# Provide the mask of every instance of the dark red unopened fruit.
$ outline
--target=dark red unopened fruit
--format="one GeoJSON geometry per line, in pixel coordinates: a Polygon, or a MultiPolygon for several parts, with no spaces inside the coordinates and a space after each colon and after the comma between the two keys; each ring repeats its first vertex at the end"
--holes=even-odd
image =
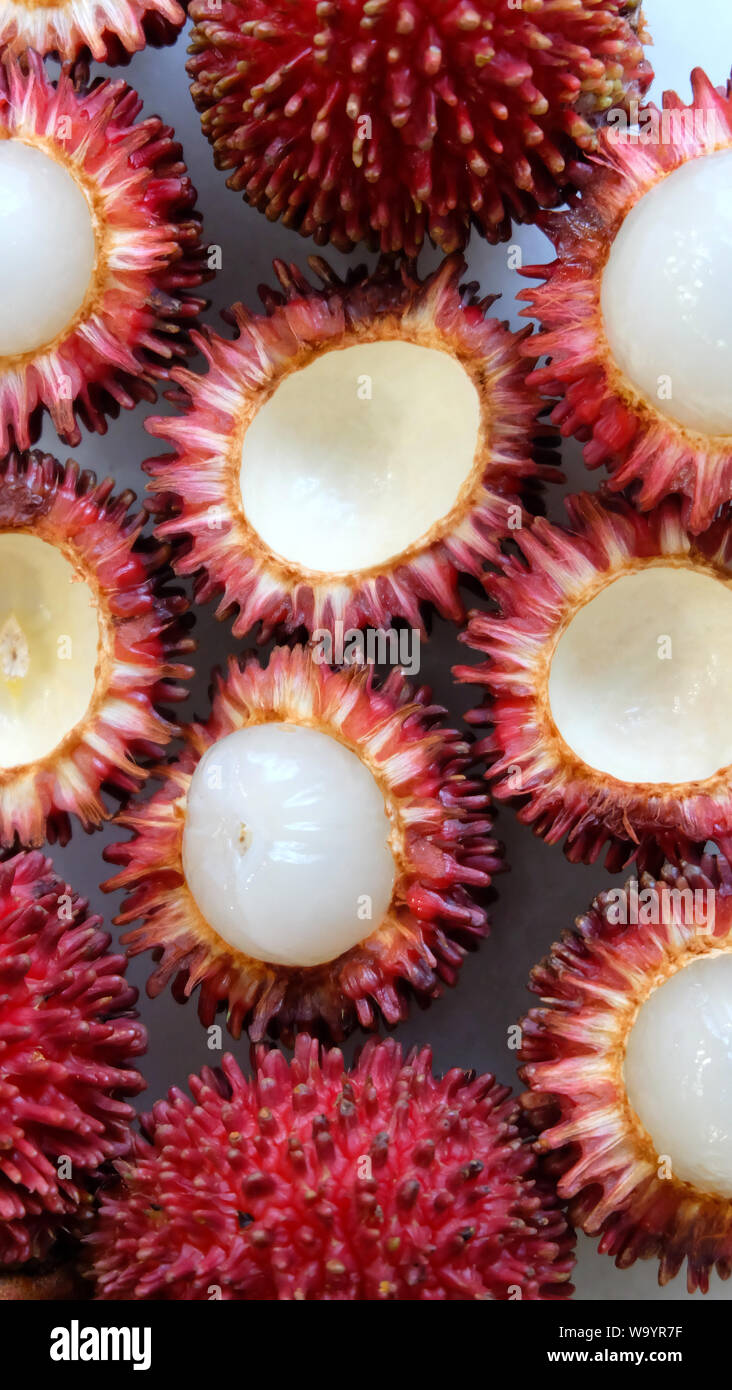
{"type": "Polygon", "coordinates": [[[345,251],[361,240],[385,250],[416,254],[426,235],[448,252],[463,246],[473,223],[493,242],[509,235],[511,219],[530,220],[538,206],[556,204],[573,157],[594,147],[599,116],[644,93],[653,73],[642,55],[643,22],[637,0],[532,0],[521,5],[505,0],[299,0],[192,0],[191,89],[219,168],[231,170],[229,185],[270,218],[345,251]]]}
{"type": "Polygon", "coordinates": [[[225,1057],[222,1072],[190,1077],[192,1100],[176,1087],[146,1118],[133,1161],[120,1164],[120,1186],[103,1197],[99,1226],[89,1237],[100,1297],[109,1299],[354,1300],[558,1299],[571,1294],[572,1238],[554,1198],[537,1185],[531,1157],[516,1131],[517,1110],[508,1090],[491,1078],[453,1069],[440,1081],[432,1075],[430,1049],[414,1050],[405,1060],[396,1042],[369,1042],[350,1072],[338,1050],[320,1052],[317,1043],[302,1035],[290,1065],[278,1051],[257,1050],[255,1079],[246,1080],[232,1056],[225,1057]]]}
{"type": "Polygon", "coordinates": [[[45,1260],[59,1234],[77,1230],[88,1216],[94,1184],[104,1164],[128,1152],[133,1111],[126,1098],[140,1093],[145,1083],[130,1061],[145,1052],[146,1030],[131,1014],[137,992],[124,980],[125,956],[108,954],[109,936],[100,930],[100,917],[87,915],[87,905],[55,874],[52,863],[39,852],[15,855],[0,867],[0,1265],[15,1270],[29,1260],[45,1260]]]}

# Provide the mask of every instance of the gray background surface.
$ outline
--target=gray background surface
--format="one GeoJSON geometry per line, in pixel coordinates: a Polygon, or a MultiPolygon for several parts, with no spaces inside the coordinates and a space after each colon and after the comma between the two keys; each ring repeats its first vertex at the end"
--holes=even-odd
{"type": "MultiPolygon", "coordinates": [[[[506,846],[511,871],[498,879],[491,937],[465,963],[460,984],[424,1013],[418,1011],[396,1031],[402,1044],[430,1041],[439,1070],[455,1065],[494,1071],[501,1080],[515,1084],[515,1055],[506,1048],[506,1029],[531,1003],[525,985],[530,969],[560,932],[611,879],[602,867],[571,866],[558,848],[544,845],[507,810],[500,810],[496,831],[506,846]]],[[[245,206],[216,171],[189,95],[185,66],[187,30],[172,49],[142,51],[120,72],[143,96],[146,114],[157,113],[174,126],[198,192],[206,242],[222,246],[222,269],[206,289],[211,302],[206,319],[218,327],[220,310],[238,299],[257,308],[257,285],[272,279],[271,262],[276,255],[302,264],[316,247],[245,206]]],[[[673,86],[688,101],[690,68],[702,64],[717,85],[727,79],[732,61],[732,6],[724,0],[645,0],[644,6],[655,44],[649,55],[658,76],[651,95],[673,86]]],[[[207,1035],[198,1023],[195,1002],[180,1007],[168,993],[151,1002],[143,994],[151,957],[144,956],[131,963],[130,976],[141,990],[141,1009],[151,1037],[143,1069],[149,1083],[142,1108],[215,1058],[207,1048],[207,1035]]],[[[73,454],[83,465],[141,493],[145,482],[139,462],[160,450],[142,426],[149,407],[143,405],[112,422],[106,437],[86,436],[73,454]]],[[[607,1257],[598,1256],[593,1242],[580,1236],[576,1277],[577,1299],[678,1299],[687,1297],[683,1274],[663,1291],[657,1287],[655,1263],[639,1264],[629,1271],[618,1271],[607,1257]]],[[[77,829],[69,846],[51,851],[58,869],[109,921],[120,899],[103,895],[97,886],[112,870],[102,860],[102,847],[121,835],[111,826],[89,837],[77,829]]],[[[430,641],[423,645],[421,674],[456,721],[475,701],[475,692],[452,683],[450,666],[469,657],[450,624],[435,620],[430,641]]],[[[216,623],[209,605],[197,611],[196,677],[182,716],[206,715],[210,669],[247,644],[234,642],[228,625],[216,623]]],[[[507,267],[507,246],[491,247],[474,235],[467,253],[471,278],[479,279],[483,291],[503,294],[494,312],[519,327],[514,296],[527,282],[507,267]]],[[[563,492],[598,486],[599,476],[584,469],[578,447],[570,441],[563,448],[568,487],[552,489],[548,501],[550,516],[561,518],[563,492]]],[[[521,245],[525,265],[552,259],[551,246],[535,228],[515,229],[514,242],[521,245]]],[[[46,426],[41,445],[65,460],[69,452],[46,426]]],[[[355,251],[349,258],[327,251],[336,267],[373,259],[355,251]]],[[[732,1298],[732,1289],[715,1278],[709,1298],[732,1298]]],[[[245,1038],[230,1047],[244,1067],[248,1065],[248,1044],[245,1038]]],[[[433,250],[423,252],[422,271],[440,259],[433,250]]]]}

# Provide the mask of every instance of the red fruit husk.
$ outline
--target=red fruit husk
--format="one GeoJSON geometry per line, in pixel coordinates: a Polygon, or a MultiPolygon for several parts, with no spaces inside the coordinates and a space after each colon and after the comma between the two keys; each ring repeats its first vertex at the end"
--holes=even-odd
{"type": "Polygon", "coordinates": [[[148,431],[172,445],[174,452],[147,462],[164,519],[157,533],[176,542],[175,571],[192,576],[199,603],[219,596],[218,618],[234,616],[233,633],[243,636],[258,624],[261,641],[277,629],[289,634],[303,626],[309,631],[367,626],[386,627],[397,617],[424,631],[424,605],[433,604],[442,615],[459,621],[465,613],[458,587],[460,573],[476,575],[499,556],[499,543],[520,515],[519,497],[530,502],[539,482],[560,480],[552,431],[538,422],[540,395],[529,388],[518,348],[523,337],[488,315],[494,298],[479,299],[474,284],[460,285],[466,262],[454,255],[422,281],[413,266],[382,262],[370,275],[363,266],[350,271],[342,281],[320,257],[309,262],[322,287],[313,286],[296,267],[274,262],[281,290],[260,289],[267,313],[255,316],[239,304],[230,313],[239,334],[232,342],[207,329],[193,338],[210,367],[205,375],[179,368],[171,374],[180,388],[181,415],[147,419],[148,431]],[[472,471],[450,512],[409,548],[374,567],[347,573],[313,572],[273,552],[245,516],[240,482],[243,434],[254,415],[291,371],[304,368],[324,352],[366,342],[398,339],[448,353],[462,365],[477,389],[481,410],[480,432],[472,471]]]}
{"type": "Polygon", "coordinates": [[[255,658],[231,659],[225,679],[217,672],[211,715],[205,724],[195,723],[182,731],[187,746],[177,761],[161,769],[165,785],[147,801],[131,805],[117,820],[134,833],[131,840],[106,848],[105,858],[123,867],[102,888],[127,890],[128,898],[115,923],[143,922],[122,938],[132,955],[151,948],[159,960],[147,988],[155,996],[171,981],[177,998],[184,1000],[200,985],[198,1016],[209,1027],[224,1002],[228,1027],[236,1038],[244,1025],[256,1041],[269,1031],[288,1040],[296,1030],[321,1031],[338,1040],[357,1025],[373,1029],[380,1015],[391,1025],[406,1017],[412,992],[425,1004],[456,982],[466,950],[476,946],[487,930],[487,914],[477,897],[502,867],[501,850],[491,835],[490,800],[470,776],[470,749],[456,732],[441,725],[444,710],[430,703],[426,688],[413,692],[396,669],[379,688],[370,669],[333,670],[313,660],[305,648],[275,648],[264,670],[255,658]],[[334,960],[309,968],[290,968],[257,960],[230,946],[206,923],[186,882],[181,858],[186,798],[194,770],[208,747],[237,728],[273,720],[307,724],[343,741],[364,761],[382,789],[393,827],[390,844],[395,858],[395,884],[388,913],[363,941],[334,960]]]}
{"type": "Polygon", "coordinates": [[[74,63],[90,59],[108,64],[127,62],[132,54],[150,44],[160,46],[174,42],[185,20],[185,0],[182,5],[175,0],[96,0],[93,5],[80,0],[65,0],[51,5],[29,4],[22,0],[4,0],[0,26],[0,47],[20,57],[30,48],[42,56],[52,54],[64,62],[74,63]]]}
{"type": "Polygon", "coordinates": [[[38,55],[29,51],[19,60],[6,53],[0,62],[0,136],[37,144],[71,173],[89,199],[100,251],[87,295],[77,315],[50,344],[0,361],[0,453],[14,445],[22,450],[37,440],[46,409],[59,436],[72,446],[81,440],[80,421],[90,430],[105,433],[108,417],[143,400],[156,400],[155,382],[168,379],[173,363],[190,352],[189,329],[204,304],[194,293],[208,274],[200,241],[200,218],[193,210],[196,197],[171,129],[154,116],[139,121],[141,98],[121,80],[95,81],[89,89],[76,90],[71,71],[64,69],[54,85],[38,55]],[[114,237],[110,255],[107,239],[114,237]]]}
{"type": "Polygon", "coordinates": [[[659,867],[658,846],[674,860],[692,846],[732,834],[732,789],[728,767],[706,779],[682,784],[623,782],[588,765],[568,747],[554,725],[548,697],[548,679],[555,643],[569,621],[599,587],[658,558],[698,568],[729,583],[732,572],[732,508],[727,507],[701,536],[688,533],[680,499],[670,498],[652,512],[643,516],[622,499],[580,494],[565,500],[571,527],[563,529],[540,518],[513,536],[519,553],[503,555],[500,573],[485,575],[485,589],[498,606],[499,613],[474,611],[461,640],[487,658],[478,666],[456,666],[456,678],[486,688],[487,702],[466,716],[470,725],[492,725],[492,732],[475,746],[476,756],[486,756],[492,789],[498,798],[514,801],[520,819],[550,843],[562,843],[571,861],[594,862],[607,846],[607,866],[615,871],[635,858],[644,867],[659,867]]]}
{"type": "Polygon", "coordinates": [[[543,1001],[522,1022],[522,1077],[530,1089],[522,1098],[523,1109],[539,1136],[536,1146],[556,1180],[559,1196],[569,1202],[570,1221],[599,1238],[599,1251],[613,1256],[618,1267],[627,1268],[638,1259],[659,1259],[659,1284],[667,1284],[687,1261],[687,1289],[707,1292],[713,1268],[724,1279],[732,1273],[732,1202],[671,1175],[628,1102],[622,1071],[626,1042],[640,1006],[655,988],[679,969],[709,953],[732,951],[732,868],[721,856],[697,856],[674,867],[667,863],[658,882],[646,875],[641,879],[647,921],[618,925],[616,896],[601,893],[532,973],[530,987],[543,1001]],[[682,898],[662,900],[662,890],[715,895],[714,927],[696,925],[682,898]]]}
{"type": "Polygon", "coordinates": [[[637,0],[578,0],[574,4],[536,3],[522,7],[505,0],[381,0],[365,7],[361,0],[222,0],[191,0],[190,88],[219,168],[232,171],[228,184],[269,217],[344,252],[360,241],[386,252],[402,250],[414,257],[427,236],[447,252],[463,247],[473,224],[492,242],[508,238],[512,219],[532,220],[539,206],[556,205],[582,151],[595,148],[597,124],[608,108],[622,108],[645,92],[653,74],[643,55],[643,23],[637,0]]]}
{"type": "Polygon", "coordinates": [[[38,852],[18,854],[0,866],[0,1265],[14,1270],[31,1260],[44,1260],[59,1235],[76,1232],[89,1220],[95,1184],[106,1164],[128,1152],[133,1109],[124,1097],[138,1095],[145,1083],[130,1061],[145,1052],[147,1034],[132,1012],[138,992],[125,981],[126,957],[107,954],[110,942],[98,916],[87,915],[87,905],[56,875],[51,861],[38,852]]]}
{"type": "Polygon", "coordinates": [[[257,1049],[255,1078],[248,1081],[230,1055],[216,1074],[209,1069],[189,1080],[193,1101],[176,1087],[144,1122],[133,1160],[119,1165],[121,1185],[103,1195],[100,1222],[88,1241],[100,1298],[268,1300],[364,1300],[561,1299],[572,1293],[573,1239],[553,1196],[537,1179],[531,1156],[518,1134],[516,1102],[492,1077],[452,1070],[441,1081],[432,1076],[430,1049],[413,1050],[406,1059],[394,1041],[367,1043],[353,1069],[347,1070],[340,1051],[321,1051],[314,1041],[302,1035],[290,1065],[279,1052],[257,1049]]]}
{"type": "Polygon", "coordinates": [[[706,530],[719,507],[732,498],[732,446],[729,436],[703,435],[676,422],[638,392],[615,364],[604,333],[601,305],[602,275],[612,243],[628,213],[648,191],[684,162],[732,146],[732,83],[717,91],[702,70],[692,71],[693,100],[687,107],[673,91],[663,94],[663,115],[651,104],[640,113],[640,119],[675,122],[676,138],[643,139],[620,138],[613,128],[600,131],[598,148],[582,180],[582,197],[574,202],[569,213],[542,218],[541,224],[559,254],[552,264],[523,268],[521,273],[545,282],[518,295],[530,305],[522,313],[539,321],[543,331],[526,340],[521,349],[532,360],[549,356],[549,363],[536,368],[531,379],[549,397],[560,397],[550,416],[563,433],[585,441],[584,458],[589,469],[606,465],[612,490],[632,489],[634,501],[643,511],[655,507],[670,493],[682,495],[684,523],[695,533],[706,530]]]}
{"type": "Polygon", "coordinates": [[[28,764],[0,769],[0,846],[41,845],[45,838],[66,843],[71,833],[70,815],[76,815],[86,831],[99,827],[109,815],[102,792],[126,796],[148,777],[143,761],[157,755],[178,729],[163,711],[169,704],[181,701],[187,692],[179,682],[193,673],[180,659],[194,647],[187,633],[189,602],[179,590],[169,588],[169,549],[141,536],[145,514],[130,512],[135,495],[128,490],[114,497],[112,478],[97,484],[94,474],[35,451],[27,454],[12,454],[0,463],[0,531],[27,531],[60,548],[90,587],[104,626],[94,694],[86,715],[50,753],[28,764]]]}

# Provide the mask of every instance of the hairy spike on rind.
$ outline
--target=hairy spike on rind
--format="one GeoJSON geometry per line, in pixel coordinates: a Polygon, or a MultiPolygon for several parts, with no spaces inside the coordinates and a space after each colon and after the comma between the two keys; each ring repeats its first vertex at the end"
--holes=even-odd
{"type": "Polygon", "coordinates": [[[546,217],[541,224],[559,254],[552,264],[523,268],[521,273],[545,282],[518,295],[529,304],[523,315],[538,319],[543,331],[524,342],[521,350],[530,358],[549,356],[549,365],[537,367],[531,378],[548,396],[560,398],[551,416],[563,433],[585,441],[584,458],[589,468],[607,465],[611,489],[632,489],[636,503],[644,510],[652,508],[671,492],[683,494],[685,521],[693,533],[707,529],[720,505],[732,498],[732,442],[729,437],[698,434],[662,413],[635,389],[615,364],[605,334],[600,301],[602,274],[613,242],[626,216],[645,194],[684,162],[732,146],[732,82],[722,91],[715,89],[700,68],[692,72],[693,102],[686,108],[675,93],[665,93],[662,113],[651,105],[643,111],[652,132],[652,122],[672,121],[673,138],[634,141],[611,127],[601,132],[591,171],[582,179],[582,194],[566,215],[546,217]]]}
{"type": "Polygon", "coordinates": [[[159,709],[184,698],[186,690],[178,683],[193,673],[179,658],[190,652],[193,643],[186,635],[188,601],[179,591],[167,588],[168,556],[165,548],[140,535],[145,516],[129,512],[135,495],[128,492],[113,497],[111,478],[98,484],[94,475],[70,461],[65,467],[51,456],[36,452],[10,455],[0,463],[0,532],[26,531],[58,547],[91,588],[105,632],[94,694],[86,715],[46,757],[16,767],[0,769],[0,845],[41,844],[45,838],[66,843],[70,834],[70,815],[77,815],[87,831],[97,827],[108,817],[101,789],[125,795],[146,779],[147,772],[136,759],[156,756],[178,729],[159,709]]]}
{"type": "Polygon", "coordinates": [[[174,361],[189,352],[188,327],[204,304],[192,293],[207,276],[200,239],[200,219],[194,211],[195,194],[171,131],[157,116],[138,121],[141,99],[121,80],[95,82],[88,90],[76,91],[71,72],[63,70],[54,85],[37,54],[29,52],[20,61],[6,53],[0,62],[0,136],[37,145],[71,172],[90,200],[97,239],[97,263],[86,299],[75,319],[49,346],[12,358],[0,357],[0,453],[12,447],[27,448],[39,435],[42,411],[46,408],[59,435],[71,445],[80,442],[79,419],[88,429],[104,433],[107,416],[156,396],[155,381],[168,378],[174,361]]]}
{"type": "Polygon", "coordinates": [[[579,494],[566,500],[570,529],[559,528],[540,518],[514,536],[519,554],[503,555],[501,573],[485,575],[486,590],[498,605],[499,613],[473,612],[461,640],[487,658],[481,665],[455,667],[457,679],[487,688],[487,702],[466,716],[471,725],[492,725],[492,732],[474,747],[477,756],[486,756],[494,795],[520,803],[519,818],[550,843],[564,842],[565,853],[573,862],[594,862],[607,845],[607,866],[615,871],[634,858],[643,867],[658,867],[658,845],[674,860],[691,846],[732,834],[732,794],[729,767],[704,780],[682,784],[623,782],[588,765],[564,742],[552,718],[547,691],[550,662],[559,636],[593,592],[650,560],[674,557],[728,582],[732,577],[732,508],[726,507],[702,535],[688,533],[680,500],[672,497],[644,516],[622,499],[579,494]]]}
{"type": "Polygon", "coordinates": [[[415,1049],[405,1058],[395,1041],[369,1041],[350,1070],[338,1050],[322,1051],[312,1039],[301,1035],[289,1066],[280,1052],[257,1048],[253,1080],[246,1079],[232,1056],[225,1056],[221,1070],[189,1077],[192,1099],[175,1087],[144,1121],[133,1159],[119,1164],[120,1184],[103,1195],[100,1222],[87,1241],[100,1298],[199,1300],[209,1298],[214,1283],[225,1300],[367,1300],[562,1299],[572,1294],[573,1238],[552,1193],[541,1180],[517,1127],[518,1109],[508,1090],[492,1078],[452,1069],[441,1081],[432,1075],[430,1049],[415,1049]]]}
{"type": "Polygon", "coordinates": [[[645,92],[653,74],[643,55],[643,21],[637,0],[577,0],[577,4],[510,4],[508,0],[477,0],[449,5],[440,0],[382,0],[366,6],[353,0],[336,0],[325,7],[316,0],[193,1],[189,70],[192,94],[219,168],[232,171],[227,184],[270,218],[347,252],[359,241],[386,252],[403,250],[414,257],[427,236],[448,253],[465,245],[472,224],[494,243],[510,236],[511,219],[532,220],[539,206],[555,206],[581,152],[595,148],[597,124],[609,108],[622,108],[645,92]]]}
{"type": "Polygon", "coordinates": [[[105,849],[105,858],[123,867],[103,888],[127,890],[128,899],[116,923],[143,922],[123,938],[132,956],[150,948],[162,956],[148,984],[148,994],[157,995],[172,978],[177,997],[186,998],[200,985],[199,1016],[205,1025],[213,1023],[218,1005],[225,1001],[228,1027],[236,1038],[245,1024],[256,1041],[270,1031],[289,1041],[296,1030],[319,1028],[337,1040],[357,1025],[374,1028],[380,1014],[391,1025],[406,1017],[409,989],[424,1003],[456,981],[465,950],[486,933],[486,913],[470,893],[485,888],[502,865],[499,847],[490,836],[489,800],[469,777],[470,757],[467,743],[439,722],[444,711],[430,704],[426,689],[413,692],[396,669],[379,689],[368,670],[354,668],[336,671],[315,662],[305,648],[275,648],[264,670],[255,658],[230,660],[225,679],[217,673],[210,718],[183,729],[186,747],[179,759],[161,770],[165,785],[147,802],[132,806],[117,818],[134,833],[131,840],[105,849]],[[378,782],[393,819],[392,842],[396,874],[391,904],[385,918],[359,945],[325,964],[302,969],[268,964],[229,947],[202,917],[182,871],[182,845],[186,799],[193,772],[207,748],[237,728],[273,720],[309,725],[337,737],[361,757],[378,782]]]}
{"type": "Polygon", "coordinates": [[[124,62],[148,43],[157,46],[174,42],[185,20],[185,9],[175,0],[62,0],[54,5],[33,5],[24,0],[0,0],[0,46],[20,56],[29,48],[43,55],[54,54],[65,62],[73,62],[88,55],[95,61],[107,63],[124,62]]]}
{"type": "Polygon", "coordinates": [[[646,874],[641,881],[647,920],[640,924],[618,925],[615,896],[603,892],[532,973],[531,987],[543,1000],[522,1022],[521,1076],[529,1088],[522,1098],[523,1110],[539,1135],[536,1146],[556,1179],[559,1196],[569,1202],[570,1221],[599,1238],[599,1248],[624,1269],[640,1258],[659,1258],[659,1283],[671,1280],[687,1260],[688,1291],[707,1290],[713,1268],[725,1279],[732,1269],[732,1202],[661,1171],[652,1142],[628,1102],[622,1072],[626,1042],[639,1008],[659,983],[706,954],[732,951],[732,871],[724,858],[698,854],[676,867],[667,864],[658,882],[646,874]],[[698,924],[679,898],[667,910],[658,899],[663,890],[715,893],[714,926],[698,924]]]}
{"type": "Polygon", "coordinates": [[[78,1231],[88,1221],[95,1183],[104,1164],[127,1153],[130,1143],[129,1125],[134,1112],[124,1097],[138,1095],[145,1083],[130,1061],[145,1052],[146,1034],[131,1012],[137,991],[125,981],[126,957],[107,954],[111,938],[101,930],[101,918],[87,915],[87,905],[56,875],[51,861],[38,852],[19,854],[0,865],[0,1267],[19,1267],[31,1260],[45,1260],[58,1236],[78,1231]]]}
{"type": "Polygon", "coordinates": [[[220,595],[217,617],[237,613],[233,632],[242,636],[259,622],[262,640],[276,630],[334,630],[335,624],[387,626],[396,616],[423,630],[422,603],[432,603],[443,615],[458,620],[464,613],[458,589],[458,573],[480,574],[486,560],[498,558],[500,536],[507,534],[518,495],[541,479],[559,479],[550,447],[550,431],[536,424],[541,399],[528,388],[518,350],[521,337],[486,315],[493,300],[478,300],[473,287],[459,285],[466,266],[461,257],[453,256],[422,282],[412,266],[383,263],[370,276],[363,267],[348,272],[344,282],[319,257],[309,263],[323,286],[314,287],[295,266],[274,263],[281,289],[260,291],[268,313],[254,316],[239,304],[231,312],[238,336],[231,342],[207,329],[193,337],[209,363],[205,376],[178,368],[170,374],[184,392],[181,415],[147,419],[148,430],[172,445],[174,452],[146,463],[165,518],[157,534],[186,543],[174,554],[177,573],[195,575],[195,597],[201,602],[220,595]],[[461,363],[479,392],[481,425],[473,470],[450,512],[408,550],[373,568],[346,574],[314,573],[280,558],[263,540],[244,514],[240,481],[242,438],[255,414],[284,378],[329,350],[393,338],[444,351],[461,363]]]}

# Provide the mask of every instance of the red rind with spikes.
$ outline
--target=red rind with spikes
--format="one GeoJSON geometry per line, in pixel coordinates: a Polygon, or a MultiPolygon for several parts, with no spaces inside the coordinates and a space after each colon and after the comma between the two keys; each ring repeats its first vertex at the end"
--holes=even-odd
{"type": "MultiPolygon", "coordinates": [[[[728,436],[705,436],[680,425],[639,394],[614,364],[604,331],[600,297],[602,274],[612,243],[628,213],[647,192],[682,163],[732,145],[732,82],[724,92],[716,90],[700,68],[692,73],[693,101],[687,108],[673,92],[663,95],[663,112],[670,113],[674,138],[654,141],[619,139],[613,130],[602,130],[592,166],[582,178],[582,195],[568,213],[545,218],[541,224],[559,254],[550,265],[523,268],[522,273],[546,282],[518,295],[529,304],[523,315],[539,319],[543,331],[527,340],[520,349],[534,360],[548,355],[550,364],[536,368],[531,379],[550,397],[561,397],[551,416],[563,433],[585,441],[584,458],[589,469],[607,465],[611,489],[632,489],[636,503],[643,511],[656,506],[667,494],[680,493],[684,500],[684,521],[694,533],[707,529],[720,505],[732,499],[732,445],[728,436]]],[[[663,115],[650,105],[643,114],[663,121],[663,115]]]]}
{"type": "Polygon", "coordinates": [[[486,590],[498,605],[499,613],[473,612],[461,640],[487,658],[481,665],[455,667],[456,679],[487,688],[488,702],[465,717],[474,725],[492,724],[494,730],[474,748],[477,756],[485,756],[496,797],[520,801],[519,818],[550,843],[565,842],[565,852],[572,861],[594,862],[607,844],[607,867],[616,870],[637,856],[647,867],[654,862],[657,843],[674,859],[689,846],[732,834],[732,790],[729,767],[704,780],[682,784],[626,783],[587,765],[565,743],[552,720],[547,691],[551,655],[560,632],[598,587],[659,557],[694,565],[728,582],[732,576],[732,509],[727,508],[702,535],[690,535],[684,523],[682,503],[671,497],[645,517],[621,499],[581,494],[566,500],[571,529],[557,527],[540,518],[513,536],[520,554],[503,556],[500,573],[485,575],[486,590]]]}
{"type": "Polygon", "coordinates": [[[64,467],[50,454],[10,454],[0,465],[0,532],[25,531],[61,548],[104,607],[107,639],[97,670],[97,686],[86,715],[48,755],[31,763],[0,769],[0,845],[41,844],[45,837],[65,843],[70,835],[70,815],[77,815],[87,831],[100,826],[109,814],[102,798],[102,788],[125,796],[148,776],[138,760],[157,756],[177,730],[160,709],[184,698],[186,691],[178,682],[193,674],[178,658],[189,653],[194,643],[186,635],[188,602],[182,594],[167,587],[168,549],[141,537],[144,515],[129,512],[135,496],[130,490],[114,497],[112,478],[98,484],[93,474],[70,462],[64,467]]]}
{"type": "Polygon", "coordinates": [[[195,596],[201,602],[220,596],[217,616],[223,619],[235,612],[234,635],[244,635],[259,622],[263,640],[277,628],[289,633],[304,625],[308,630],[390,625],[398,617],[423,631],[422,603],[432,603],[442,615],[458,620],[465,614],[458,590],[459,573],[480,574],[486,561],[499,558],[498,538],[507,534],[518,495],[535,489],[538,480],[558,480],[550,430],[537,424],[541,398],[528,388],[518,349],[521,337],[487,315],[494,299],[477,299],[475,284],[460,286],[466,263],[456,255],[421,282],[412,266],[381,264],[371,276],[362,267],[349,271],[344,282],[318,257],[309,263],[323,285],[315,288],[296,267],[274,262],[281,290],[261,289],[267,315],[252,315],[240,304],[231,311],[238,335],[232,342],[208,330],[192,335],[210,367],[205,376],[178,368],[171,375],[180,387],[181,415],[147,419],[147,429],[173,446],[174,452],[147,462],[164,517],[157,534],[184,543],[175,551],[176,572],[195,576],[195,596]],[[255,413],[285,377],[325,352],[354,344],[396,338],[447,352],[459,361],[473,381],[481,404],[481,425],[473,472],[451,512],[409,549],[372,569],[334,575],[305,571],[274,553],[250,524],[243,511],[240,480],[242,436],[255,413]]]}
{"type": "Polygon", "coordinates": [[[569,1219],[599,1240],[600,1251],[613,1256],[618,1267],[627,1268],[638,1259],[658,1258],[660,1284],[667,1284],[687,1261],[687,1289],[707,1291],[712,1269],[725,1279],[732,1273],[732,1204],[729,1199],[703,1191],[659,1168],[659,1155],[628,1102],[622,1072],[626,1041],[640,1005],[663,980],[708,952],[732,951],[732,871],[725,860],[708,855],[675,868],[667,864],[658,883],[647,875],[641,881],[649,917],[654,915],[651,900],[665,888],[681,893],[715,893],[715,927],[696,925],[678,897],[671,912],[656,904],[654,921],[619,926],[609,909],[616,899],[601,893],[532,973],[531,989],[543,999],[540,1007],[532,1009],[522,1025],[522,1077],[530,1089],[522,1098],[523,1109],[539,1134],[537,1144],[557,1182],[559,1197],[569,1201],[569,1219]]]}
{"type": "Polygon", "coordinates": [[[0,47],[18,55],[31,48],[41,55],[55,54],[65,63],[89,57],[103,63],[127,62],[130,55],[150,44],[157,46],[174,42],[185,20],[185,9],[175,0],[63,0],[55,4],[30,4],[25,0],[2,0],[0,7],[0,47]]]}
{"type": "Polygon", "coordinates": [[[642,22],[636,0],[533,1],[520,7],[505,0],[298,0],[295,6],[287,0],[191,0],[190,88],[219,168],[232,171],[228,184],[269,217],[345,252],[361,241],[387,252],[402,250],[415,257],[426,235],[448,253],[465,245],[472,223],[492,242],[509,237],[511,220],[532,220],[538,207],[555,205],[572,172],[567,163],[595,145],[597,121],[606,110],[643,95],[653,74],[642,53],[642,22]]]}
{"type": "Polygon", "coordinates": [[[75,1230],[88,1219],[93,1187],[103,1165],[128,1151],[133,1110],[124,1097],[137,1095],[144,1087],[143,1079],[129,1063],[146,1050],[146,1031],[131,1015],[137,992],[124,981],[125,956],[107,954],[110,938],[100,929],[101,918],[86,915],[87,906],[55,873],[51,861],[38,852],[16,855],[0,866],[0,1266],[19,1266],[30,1260],[44,1259],[59,1234],[75,1230]]]}
{"type": "Polygon", "coordinates": [[[559,1299],[571,1295],[572,1237],[553,1198],[536,1183],[531,1157],[518,1135],[516,1103],[492,1077],[452,1070],[440,1081],[432,1075],[430,1049],[415,1050],[405,1059],[395,1042],[368,1043],[351,1071],[338,1050],[321,1051],[312,1039],[301,1037],[290,1065],[278,1051],[257,1050],[255,1079],[246,1080],[232,1056],[224,1057],[222,1072],[190,1077],[191,1099],[177,1088],[152,1109],[132,1162],[119,1164],[121,1187],[104,1195],[99,1226],[88,1240],[101,1298],[206,1300],[215,1285],[225,1300],[384,1300],[559,1299]]]}
{"type": "Polygon", "coordinates": [[[82,317],[46,347],[17,358],[0,358],[0,453],[12,447],[26,448],[38,438],[43,410],[48,410],[57,433],[70,445],[80,442],[79,419],[88,429],[104,433],[107,416],[156,398],[155,381],[167,379],[174,362],[189,351],[188,328],[204,303],[191,294],[207,276],[200,241],[200,221],[194,211],[195,194],[170,129],[156,117],[137,120],[143,102],[122,80],[95,82],[89,90],[77,91],[67,70],[52,84],[38,55],[26,52],[22,64],[7,54],[0,63],[0,136],[35,142],[72,172],[93,201],[102,253],[106,236],[114,236],[113,255],[97,263],[95,292],[82,307],[82,317]]]}
{"type": "Polygon", "coordinates": [[[103,888],[127,890],[128,900],[115,921],[124,925],[141,917],[142,924],[122,938],[133,955],[150,948],[163,956],[147,987],[156,996],[172,978],[177,998],[186,999],[200,984],[199,1017],[208,1026],[225,1000],[229,1030],[237,1037],[245,1024],[256,1041],[269,1030],[288,1040],[297,1029],[321,1030],[338,1039],[357,1025],[374,1028],[380,1013],[389,1025],[407,1016],[410,991],[425,1003],[456,982],[465,951],[486,933],[486,912],[470,894],[485,888],[502,865],[499,847],[492,838],[488,798],[470,778],[470,750],[456,732],[441,725],[442,708],[430,704],[425,688],[413,693],[397,670],[377,689],[369,672],[355,668],[335,671],[315,662],[303,648],[275,648],[264,670],[255,658],[230,661],[226,677],[217,676],[209,721],[183,729],[186,747],[177,761],[160,770],[166,784],[151,799],[120,814],[118,822],[133,831],[132,840],[105,849],[105,858],[123,867],[103,888]],[[198,762],[210,745],[239,727],[268,720],[306,723],[340,739],[364,760],[379,784],[396,825],[396,881],[388,914],[364,941],[335,960],[309,968],[290,968],[254,960],[229,946],[206,924],[186,883],[181,863],[186,794],[198,762]]]}

